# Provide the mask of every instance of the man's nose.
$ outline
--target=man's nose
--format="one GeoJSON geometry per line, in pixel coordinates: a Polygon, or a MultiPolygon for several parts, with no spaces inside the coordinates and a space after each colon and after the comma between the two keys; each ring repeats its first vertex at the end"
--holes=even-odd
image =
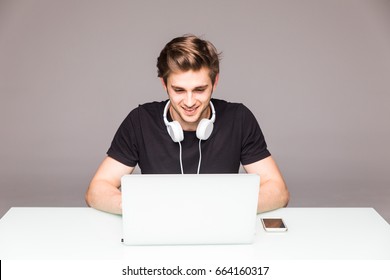
{"type": "Polygon", "coordinates": [[[195,102],[195,99],[193,97],[192,92],[188,92],[186,96],[185,103],[185,104],[187,107],[191,107],[194,106],[195,102]]]}

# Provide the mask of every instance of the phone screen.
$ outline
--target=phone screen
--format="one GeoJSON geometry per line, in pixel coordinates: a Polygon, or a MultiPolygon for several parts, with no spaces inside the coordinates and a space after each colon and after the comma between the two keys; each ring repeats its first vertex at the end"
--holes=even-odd
{"type": "Polygon", "coordinates": [[[262,221],[263,225],[266,231],[267,230],[283,231],[287,230],[287,229],[282,219],[280,218],[263,218],[262,221]]]}

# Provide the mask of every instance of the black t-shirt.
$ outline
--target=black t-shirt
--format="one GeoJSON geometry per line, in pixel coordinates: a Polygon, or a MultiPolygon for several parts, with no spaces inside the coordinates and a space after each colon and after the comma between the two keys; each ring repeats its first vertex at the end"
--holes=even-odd
{"type": "MultiPolygon", "coordinates": [[[[138,164],[143,174],[177,174],[181,173],[180,165],[179,144],[172,141],[168,133],[163,120],[163,111],[167,101],[142,104],[132,110],[122,123],[115,135],[107,154],[109,156],[125,165],[134,167],[138,164]]],[[[202,158],[201,162],[200,173],[238,173],[241,161],[242,165],[250,164],[270,156],[263,134],[254,116],[247,107],[239,103],[232,103],[212,98],[216,113],[216,118],[211,136],[206,140],[202,140],[201,145],[202,158]]],[[[181,143],[182,149],[183,170],[185,174],[197,173],[199,158],[199,141],[195,131],[184,131],[184,139],[181,143]]],[[[168,120],[172,120],[168,114],[168,120]]]]}

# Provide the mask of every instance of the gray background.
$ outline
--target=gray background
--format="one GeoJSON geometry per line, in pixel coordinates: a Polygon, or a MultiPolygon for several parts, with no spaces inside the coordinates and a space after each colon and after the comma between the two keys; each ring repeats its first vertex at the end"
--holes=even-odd
{"type": "Polygon", "coordinates": [[[291,192],[290,206],[318,206],[373,207],[390,222],[390,124],[390,2],[385,0],[273,1],[124,1],[0,0],[0,124],[1,134],[0,157],[0,217],[12,206],[84,206],[84,193],[91,178],[102,159],[119,124],[131,109],[141,103],[167,98],[156,76],[155,62],[160,50],[171,38],[188,33],[200,35],[214,43],[223,54],[220,83],[213,97],[245,103],[258,118],[269,146],[283,173],[291,192]]]}

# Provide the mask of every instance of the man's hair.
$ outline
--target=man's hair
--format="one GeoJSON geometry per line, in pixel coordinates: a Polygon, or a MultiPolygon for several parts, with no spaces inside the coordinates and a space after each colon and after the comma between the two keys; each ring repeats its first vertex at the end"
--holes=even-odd
{"type": "Polygon", "coordinates": [[[199,37],[192,35],[183,35],[185,36],[175,38],[168,42],[160,54],[157,60],[158,77],[163,78],[166,85],[168,77],[171,73],[187,71],[191,70],[196,71],[204,67],[210,70],[209,75],[213,85],[214,85],[216,77],[219,72],[219,65],[220,55],[214,45],[208,41],[199,38],[199,37]]]}

